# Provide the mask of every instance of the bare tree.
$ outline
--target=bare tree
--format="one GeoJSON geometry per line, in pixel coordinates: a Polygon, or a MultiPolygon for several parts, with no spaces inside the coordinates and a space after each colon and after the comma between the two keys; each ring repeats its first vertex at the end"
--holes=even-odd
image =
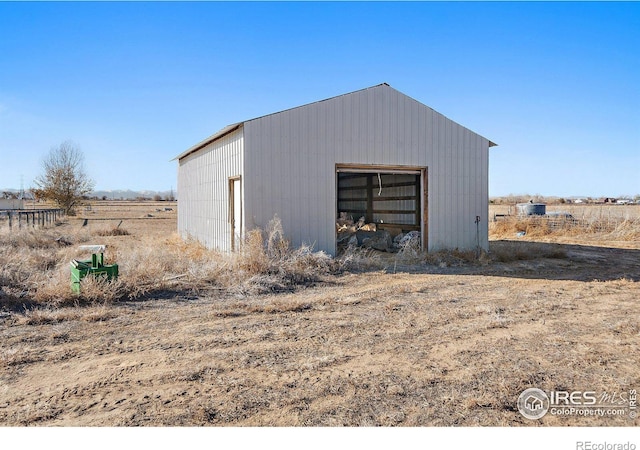
{"type": "Polygon", "coordinates": [[[36,197],[53,201],[68,214],[74,214],[74,209],[85,195],[92,191],[95,183],[89,178],[84,169],[84,156],[80,149],[73,142],[67,141],[57,147],[53,147],[43,162],[42,166],[44,173],[35,179],[36,188],[32,190],[36,197]]]}

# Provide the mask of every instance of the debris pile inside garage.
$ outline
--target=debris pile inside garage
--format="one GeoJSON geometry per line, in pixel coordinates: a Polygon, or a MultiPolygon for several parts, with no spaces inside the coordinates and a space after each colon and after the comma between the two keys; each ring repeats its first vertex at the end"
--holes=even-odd
{"type": "Polygon", "coordinates": [[[417,231],[410,231],[406,233],[401,232],[394,236],[387,230],[382,228],[384,224],[366,223],[364,215],[356,222],[347,213],[341,212],[339,218],[336,223],[337,245],[338,249],[345,249],[349,247],[359,247],[368,248],[380,251],[395,253],[407,247],[414,248],[420,248],[420,242],[421,234],[417,231]]]}

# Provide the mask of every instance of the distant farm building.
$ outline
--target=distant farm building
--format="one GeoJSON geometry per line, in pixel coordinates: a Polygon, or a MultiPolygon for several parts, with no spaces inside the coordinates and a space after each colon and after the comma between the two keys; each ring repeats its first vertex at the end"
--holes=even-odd
{"type": "Polygon", "coordinates": [[[388,230],[393,234],[418,231],[423,248],[430,250],[488,248],[488,150],[494,143],[385,84],[230,125],[178,155],[178,229],[181,236],[195,238],[208,247],[226,251],[238,249],[246,232],[256,227],[264,228],[276,214],[280,219],[287,238],[295,245],[306,243],[332,254],[336,254],[336,220],[348,216],[377,224],[378,230],[388,230]]]}
{"type": "Polygon", "coordinates": [[[24,203],[23,199],[13,198],[0,198],[0,210],[17,210],[24,209],[24,203]]]}

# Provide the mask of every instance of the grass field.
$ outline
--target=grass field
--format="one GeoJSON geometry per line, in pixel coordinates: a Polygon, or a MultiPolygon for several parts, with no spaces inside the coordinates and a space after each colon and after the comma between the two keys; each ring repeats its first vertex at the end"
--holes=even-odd
{"type": "Polygon", "coordinates": [[[559,217],[538,217],[534,216],[524,219],[517,217],[515,205],[490,205],[489,211],[491,239],[509,239],[528,240],[533,239],[538,241],[627,248],[637,248],[636,244],[640,241],[640,205],[586,205],[567,204],[563,205],[547,205],[547,213],[554,214],[563,214],[559,217]],[[525,236],[516,236],[517,231],[526,231],[525,236]],[[495,216],[501,214],[508,216],[503,218],[495,216]],[[570,218],[563,217],[564,214],[569,214],[570,218]]]}
{"type": "Polygon", "coordinates": [[[179,240],[175,234],[175,203],[101,202],[49,230],[10,231],[0,223],[0,423],[8,425],[111,425],[428,426],[638,426],[640,422],[628,416],[546,416],[538,420],[525,419],[516,408],[517,397],[526,388],[625,394],[640,387],[638,300],[640,296],[640,247],[636,217],[622,217],[616,227],[602,230],[541,229],[529,224],[491,222],[490,253],[477,260],[468,252],[364,258],[356,252],[335,260],[301,249],[288,249],[275,233],[252,236],[243,255],[225,256],[179,240]],[[80,298],[70,295],[68,263],[82,243],[107,243],[107,259],[120,263],[121,279],[112,285],[86,284],[80,298]],[[515,237],[522,226],[531,226],[525,236],[515,237]]]}

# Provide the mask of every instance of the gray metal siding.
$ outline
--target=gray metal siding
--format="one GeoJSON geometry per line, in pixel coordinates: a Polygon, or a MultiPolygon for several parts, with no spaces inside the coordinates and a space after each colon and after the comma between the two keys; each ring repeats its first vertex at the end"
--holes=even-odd
{"type": "Polygon", "coordinates": [[[264,227],[275,214],[280,217],[285,232],[294,245],[311,242],[318,249],[335,253],[336,185],[335,164],[387,165],[428,168],[429,251],[449,248],[470,249],[476,246],[475,216],[481,216],[480,245],[488,249],[487,227],[488,201],[488,153],[489,141],[385,84],[375,87],[252,120],[244,123],[245,167],[245,221],[247,228],[264,227]]]}
{"type": "Polygon", "coordinates": [[[207,247],[227,251],[231,249],[231,227],[229,223],[229,177],[243,175],[243,129],[241,128],[215,141],[179,160],[178,177],[178,232],[184,239],[195,238],[207,247]]]}

